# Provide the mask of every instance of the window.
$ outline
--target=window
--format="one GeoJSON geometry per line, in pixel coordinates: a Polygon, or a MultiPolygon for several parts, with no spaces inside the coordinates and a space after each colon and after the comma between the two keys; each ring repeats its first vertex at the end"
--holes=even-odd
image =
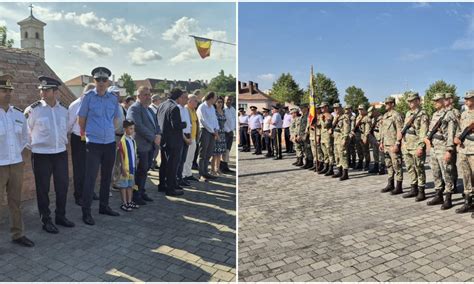
{"type": "Polygon", "coordinates": [[[248,104],[240,104],[239,102],[239,106],[238,104],[239,108],[244,108],[244,110],[247,110],[248,104]]]}
{"type": "Polygon", "coordinates": [[[25,32],[25,38],[28,38],[28,32],[25,32]]]}
{"type": "Polygon", "coordinates": [[[36,39],[39,39],[39,33],[37,31],[35,35],[36,39]]]}

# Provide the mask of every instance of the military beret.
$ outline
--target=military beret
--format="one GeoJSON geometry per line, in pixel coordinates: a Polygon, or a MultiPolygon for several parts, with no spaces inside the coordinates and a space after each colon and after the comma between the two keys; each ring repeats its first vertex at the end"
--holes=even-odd
{"type": "Polygon", "coordinates": [[[272,105],[272,107],[271,105],[272,109],[279,110],[279,107],[276,105],[272,105]]]}
{"type": "Polygon", "coordinates": [[[360,104],[358,107],[358,109],[364,109],[365,111],[365,105],[364,104],[360,104]]]}
{"type": "Polygon", "coordinates": [[[469,99],[474,98],[474,90],[470,90],[468,91],[467,91],[464,97],[464,99],[469,99]]]}
{"type": "Polygon", "coordinates": [[[390,96],[386,98],[384,102],[387,103],[395,103],[395,98],[391,96],[390,96]]]}
{"type": "Polygon", "coordinates": [[[257,107],[255,106],[250,106],[249,108],[253,110],[254,108],[256,111],[257,107]]]}
{"type": "Polygon", "coordinates": [[[13,90],[14,88],[12,84],[12,82],[13,76],[8,74],[3,74],[5,75],[0,76],[0,89],[6,89],[13,90]]]}
{"type": "Polygon", "coordinates": [[[442,99],[446,98],[444,97],[446,96],[442,93],[438,93],[434,94],[434,95],[432,100],[435,101],[442,99]]]}
{"type": "Polygon", "coordinates": [[[454,98],[454,95],[451,93],[445,93],[445,97],[446,99],[453,98],[454,98]]]}
{"type": "Polygon", "coordinates": [[[407,101],[412,101],[416,99],[420,99],[419,93],[417,92],[409,92],[407,97],[407,101]]]}
{"type": "Polygon", "coordinates": [[[92,70],[91,75],[95,78],[93,79],[102,78],[108,78],[111,76],[111,72],[108,68],[104,67],[97,67],[92,70]]]}
{"type": "Polygon", "coordinates": [[[292,108],[290,111],[290,113],[295,113],[299,112],[299,109],[297,108],[292,108]]]}
{"type": "Polygon", "coordinates": [[[39,76],[38,79],[40,82],[38,89],[42,89],[44,90],[54,88],[58,88],[61,84],[58,80],[45,76],[39,76]]]}
{"type": "Polygon", "coordinates": [[[334,103],[333,106],[333,108],[338,108],[342,106],[338,103],[334,103]]]}
{"type": "Polygon", "coordinates": [[[320,105],[321,109],[323,107],[329,106],[330,105],[326,102],[322,102],[320,105]]]}
{"type": "Polygon", "coordinates": [[[263,108],[263,112],[269,112],[270,110],[266,108],[263,108]]]}

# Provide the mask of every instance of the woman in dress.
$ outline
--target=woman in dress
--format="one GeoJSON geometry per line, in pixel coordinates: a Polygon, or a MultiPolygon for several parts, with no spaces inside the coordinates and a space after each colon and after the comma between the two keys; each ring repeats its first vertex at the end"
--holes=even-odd
{"type": "Polygon", "coordinates": [[[220,169],[220,163],[222,156],[226,151],[226,144],[224,126],[226,119],[224,112],[224,100],[222,97],[218,97],[215,104],[216,114],[219,123],[218,138],[216,141],[215,146],[214,153],[211,160],[211,174],[215,175],[217,176],[221,174],[220,169]]]}

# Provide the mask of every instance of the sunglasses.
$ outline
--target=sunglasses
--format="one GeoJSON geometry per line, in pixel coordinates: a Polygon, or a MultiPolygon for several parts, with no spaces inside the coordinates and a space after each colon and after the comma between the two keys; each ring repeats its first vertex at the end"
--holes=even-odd
{"type": "Polygon", "coordinates": [[[95,78],[95,81],[100,82],[107,82],[108,80],[108,78],[95,78]]]}

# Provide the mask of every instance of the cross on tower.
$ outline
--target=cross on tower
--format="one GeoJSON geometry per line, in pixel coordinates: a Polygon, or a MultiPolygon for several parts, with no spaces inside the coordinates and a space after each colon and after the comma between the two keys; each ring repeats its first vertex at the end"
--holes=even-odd
{"type": "Polygon", "coordinates": [[[30,15],[33,16],[32,9],[33,11],[33,6],[31,3],[28,7],[30,8],[30,15]]]}

